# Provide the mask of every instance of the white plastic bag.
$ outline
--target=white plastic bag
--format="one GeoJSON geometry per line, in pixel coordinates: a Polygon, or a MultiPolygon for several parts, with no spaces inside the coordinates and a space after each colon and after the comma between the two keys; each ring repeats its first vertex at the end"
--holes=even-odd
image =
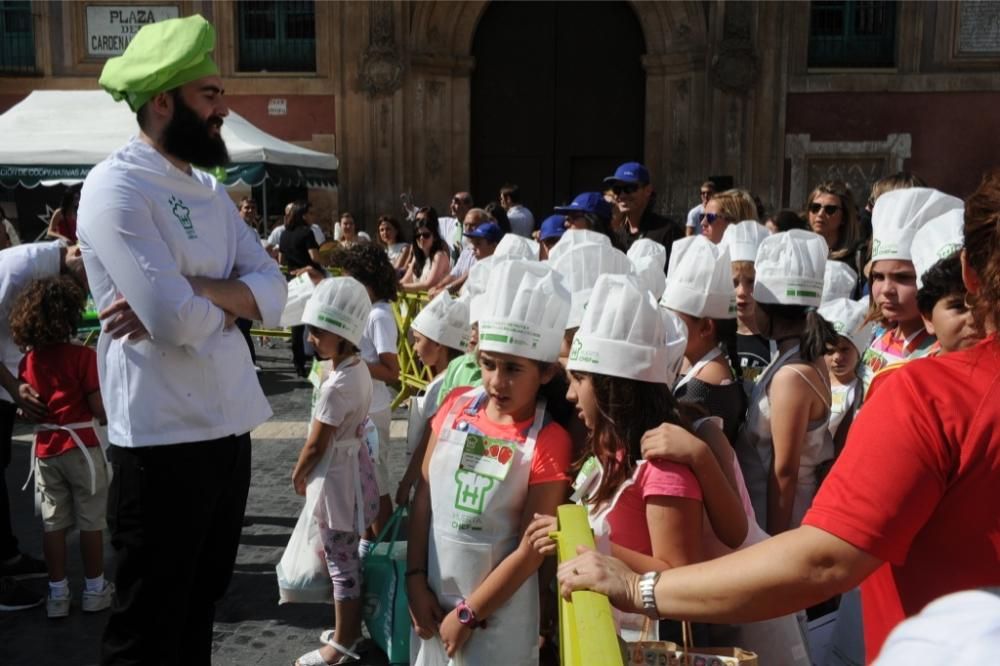
{"type": "Polygon", "coordinates": [[[442,642],[439,636],[434,636],[430,639],[424,640],[417,638],[415,633],[411,633],[411,638],[415,638],[420,647],[416,657],[412,664],[415,666],[458,666],[459,662],[455,659],[449,659],[442,642]]]}
{"type": "Polygon", "coordinates": [[[287,298],[285,306],[280,318],[279,324],[282,328],[301,325],[306,304],[315,289],[314,284],[306,272],[288,282],[287,289],[287,298]]]}
{"type": "Polygon", "coordinates": [[[276,568],[279,591],[279,604],[290,603],[333,603],[332,585],[319,532],[319,525],[316,515],[321,498],[327,470],[332,459],[333,447],[328,446],[323,456],[312,472],[307,484],[305,502],[285,550],[276,568]]]}

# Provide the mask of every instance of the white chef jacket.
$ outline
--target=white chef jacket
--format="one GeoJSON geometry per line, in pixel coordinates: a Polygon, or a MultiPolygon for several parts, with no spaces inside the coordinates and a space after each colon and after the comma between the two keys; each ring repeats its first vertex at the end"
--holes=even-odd
{"type": "Polygon", "coordinates": [[[276,326],[286,300],[287,286],[278,266],[263,250],[254,231],[243,222],[231,200],[212,176],[196,170],[190,175],[176,168],[152,147],[134,138],[92,170],[83,185],[78,213],[78,234],[93,297],[99,309],[107,308],[118,295],[124,297],[150,334],[150,339],[132,342],[101,334],[98,344],[98,367],[110,441],[118,446],[137,447],[209,440],[248,432],[271,416],[271,409],[261,389],[243,337],[235,326],[224,330],[224,312],[207,299],[195,295],[185,277],[238,278],[252,291],[265,326],[276,326]]]}
{"type": "MultiPolygon", "coordinates": [[[[60,242],[31,243],[15,246],[0,251],[0,361],[17,378],[19,363],[23,355],[19,348],[13,341],[10,330],[10,318],[14,303],[21,291],[35,280],[58,275],[61,269],[60,258],[60,242]]],[[[0,400],[14,402],[13,398],[0,387],[0,400]]]]}

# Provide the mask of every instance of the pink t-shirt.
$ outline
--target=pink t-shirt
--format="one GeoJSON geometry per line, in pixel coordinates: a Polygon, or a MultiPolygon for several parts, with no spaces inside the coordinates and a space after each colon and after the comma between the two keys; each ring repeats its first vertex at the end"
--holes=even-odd
{"type": "Polygon", "coordinates": [[[650,497],[668,496],[702,500],[702,492],[697,480],[689,467],[668,461],[654,460],[640,465],[634,482],[623,491],[615,506],[608,516],[608,522],[611,529],[611,542],[649,556],[653,556],[651,543],[646,518],[646,502],[650,497]]]}

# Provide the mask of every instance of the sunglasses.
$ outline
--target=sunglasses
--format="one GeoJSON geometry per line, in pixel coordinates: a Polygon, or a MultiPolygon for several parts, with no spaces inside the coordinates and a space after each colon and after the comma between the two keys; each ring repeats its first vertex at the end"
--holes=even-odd
{"type": "Polygon", "coordinates": [[[708,224],[713,224],[719,219],[727,219],[724,215],[713,213],[703,213],[700,219],[707,221],[708,224]]]}
{"type": "Polygon", "coordinates": [[[416,234],[416,238],[419,240],[427,239],[432,237],[432,234],[429,232],[422,232],[416,234]]]}
{"type": "Polygon", "coordinates": [[[809,212],[813,214],[818,214],[821,210],[831,216],[843,208],[840,206],[830,204],[826,205],[822,205],[818,203],[811,203],[808,208],[809,212]]]}
{"type": "Polygon", "coordinates": [[[617,195],[622,193],[627,194],[631,194],[636,192],[639,188],[639,184],[633,183],[629,184],[619,184],[613,185],[611,189],[613,193],[617,195]]]}
{"type": "Polygon", "coordinates": [[[452,201],[457,204],[467,204],[470,202],[466,199],[464,199],[460,197],[453,197],[452,201]]]}

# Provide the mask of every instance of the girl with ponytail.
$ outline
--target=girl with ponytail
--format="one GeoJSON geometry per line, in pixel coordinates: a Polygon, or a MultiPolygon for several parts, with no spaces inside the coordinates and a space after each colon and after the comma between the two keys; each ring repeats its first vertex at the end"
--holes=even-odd
{"type": "Polygon", "coordinates": [[[827,425],[830,409],[831,395],[824,355],[837,339],[836,331],[816,312],[822,296],[827,247],[822,237],[812,232],[792,230],[768,237],[761,242],[757,255],[754,294],[758,331],[777,346],[777,357],[761,374],[753,391],[744,427],[736,441],[737,453],[759,525],[772,535],[798,526],[811,503],[818,487],[816,468],[833,457],[833,446],[827,425]]]}

